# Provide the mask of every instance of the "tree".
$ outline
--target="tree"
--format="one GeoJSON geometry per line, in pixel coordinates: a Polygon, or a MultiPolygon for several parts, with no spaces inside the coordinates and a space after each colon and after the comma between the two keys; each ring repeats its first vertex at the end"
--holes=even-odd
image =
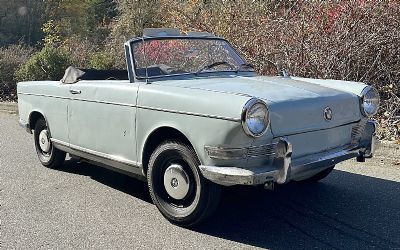
{"type": "Polygon", "coordinates": [[[79,38],[88,40],[96,44],[102,43],[109,34],[109,25],[113,17],[117,14],[115,4],[113,0],[70,0],[66,1],[52,0],[45,0],[46,4],[46,13],[49,20],[54,20],[55,24],[61,28],[61,36],[65,39],[75,36],[79,37],[79,38]]]}
{"type": "Polygon", "coordinates": [[[0,46],[22,42],[31,45],[35,45],[39,41],[40,41],[43,34],[40,29],[44,20],[42,15],[44,7],[44,3],[42,1],[28,0],[15,0],[11,1],[7,0],[0,0],[0,46]]]}

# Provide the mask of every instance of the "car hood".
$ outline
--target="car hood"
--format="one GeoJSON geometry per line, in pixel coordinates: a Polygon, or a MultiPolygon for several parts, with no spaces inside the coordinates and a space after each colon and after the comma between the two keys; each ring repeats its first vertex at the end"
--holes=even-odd
{"type": "Polygon", "coordinates": [[[219,78],[203,78],[187,80],[167,81],[160,83],[184,88],[199,89],[216,92],[227,93],[237,95],[244,95],[250,97],[257,97],[263,99],[268,105],[270,110],[271,128],[274,136],[283,136],[291,134],[324,129],[354,122],[360,120],[360,115],[359,98],[356,94],[330,87],[328,80],[318,80],[318,82],[311,82],[304,78],[291,79],[293,78],[259,76],[251,77],[239,77],[219,78]],[[332,110],[333,116],[331,120],[324,119],[324,110],[328,107],[332,110]]]}

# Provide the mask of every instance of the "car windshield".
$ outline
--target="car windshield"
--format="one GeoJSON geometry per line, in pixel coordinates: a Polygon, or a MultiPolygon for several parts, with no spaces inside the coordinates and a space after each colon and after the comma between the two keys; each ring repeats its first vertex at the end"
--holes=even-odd
{"type": "Polygon", "coordinates": [[[218,38],[164,38],[160,39],[149,39],[139,40],[133,43],[132,47],[135,64],[136,77],[141,78],[150,78],[189,74],[193,74],[198,75],[202,73],[234,72],[243,71],[253,71],[253,68],[242,59],[226,40],[218,38]]]}

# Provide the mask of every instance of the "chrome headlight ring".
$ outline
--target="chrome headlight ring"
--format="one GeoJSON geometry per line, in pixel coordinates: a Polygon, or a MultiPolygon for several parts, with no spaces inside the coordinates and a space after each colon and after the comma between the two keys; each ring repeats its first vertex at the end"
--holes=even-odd
{"type": "Polygon", "coordinates": [[[241,119],[243,128],[246,134],[252,137],[261,137],[266,131],[269,126],[269,110],[267,104],[263,101],[257,98],[251,98],[244,106],[242,112],[241,119]]]}
{"type": "Polygon", "coordinates": [[[378,91],[374,88],[370,86],[366,86],[361,93],[360,104],[361,113],[366,117],[370,117],[374,116],[377,112],[379,108],[380,99],[378,91]]]}

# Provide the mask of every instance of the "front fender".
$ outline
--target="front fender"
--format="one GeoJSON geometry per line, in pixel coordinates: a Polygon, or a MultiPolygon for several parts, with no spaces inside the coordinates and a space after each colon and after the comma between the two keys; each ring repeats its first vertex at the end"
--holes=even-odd
{"type": "MultiPolygon", "coordinates": [[[[241,123],[237,122],[223,120],[176,113],[138,108],[137,117],[138,115],[137,130],[137,140],[139,152],[138,153],[139,161],[142,162],[143,151],[148,137],[152,134],[152,132],[162,127],[167,127],[175,129],[182,133],[191,143],[199,158],[201,164],[211,164],[220,165],[222,160],[211,159],[207,154],[205,150],[205,145],[234,145],[235,147],[244,146],[251,146],[253,139],[244,134],[241,123]]],[[[233,162],[229,162],[225,160],[223,164],[238,164],[237,161],[233,162]]],[[[244,160],[241,164],[245,164],[244,160]]]]}
{"type": "MultiPolygon", "coordinates": [[[[199,90],[159,85],[157,84],[148,84],[140,87],[138,100],[137,121],[137,144],[139,161],[141,161],[144,146],[149,135],[158,128],[163,127],[168,127],[176,129],[186,136],[193,146],[202,164],[221,164],[218,160],[212,159],[206,154],[204,146],[209,145],[219,145],[250,146],[254,139],[245,134],[242,127],[240,117],[244,104],[248,101],[249,97],[199,90]]],[[[237,161],[229,163],[238,164],[237,161]]],[[[240,163],[245,165],[245,160],[240,163]]],[[[225,160],[223,164],[228,164],[225,160]]]]}

